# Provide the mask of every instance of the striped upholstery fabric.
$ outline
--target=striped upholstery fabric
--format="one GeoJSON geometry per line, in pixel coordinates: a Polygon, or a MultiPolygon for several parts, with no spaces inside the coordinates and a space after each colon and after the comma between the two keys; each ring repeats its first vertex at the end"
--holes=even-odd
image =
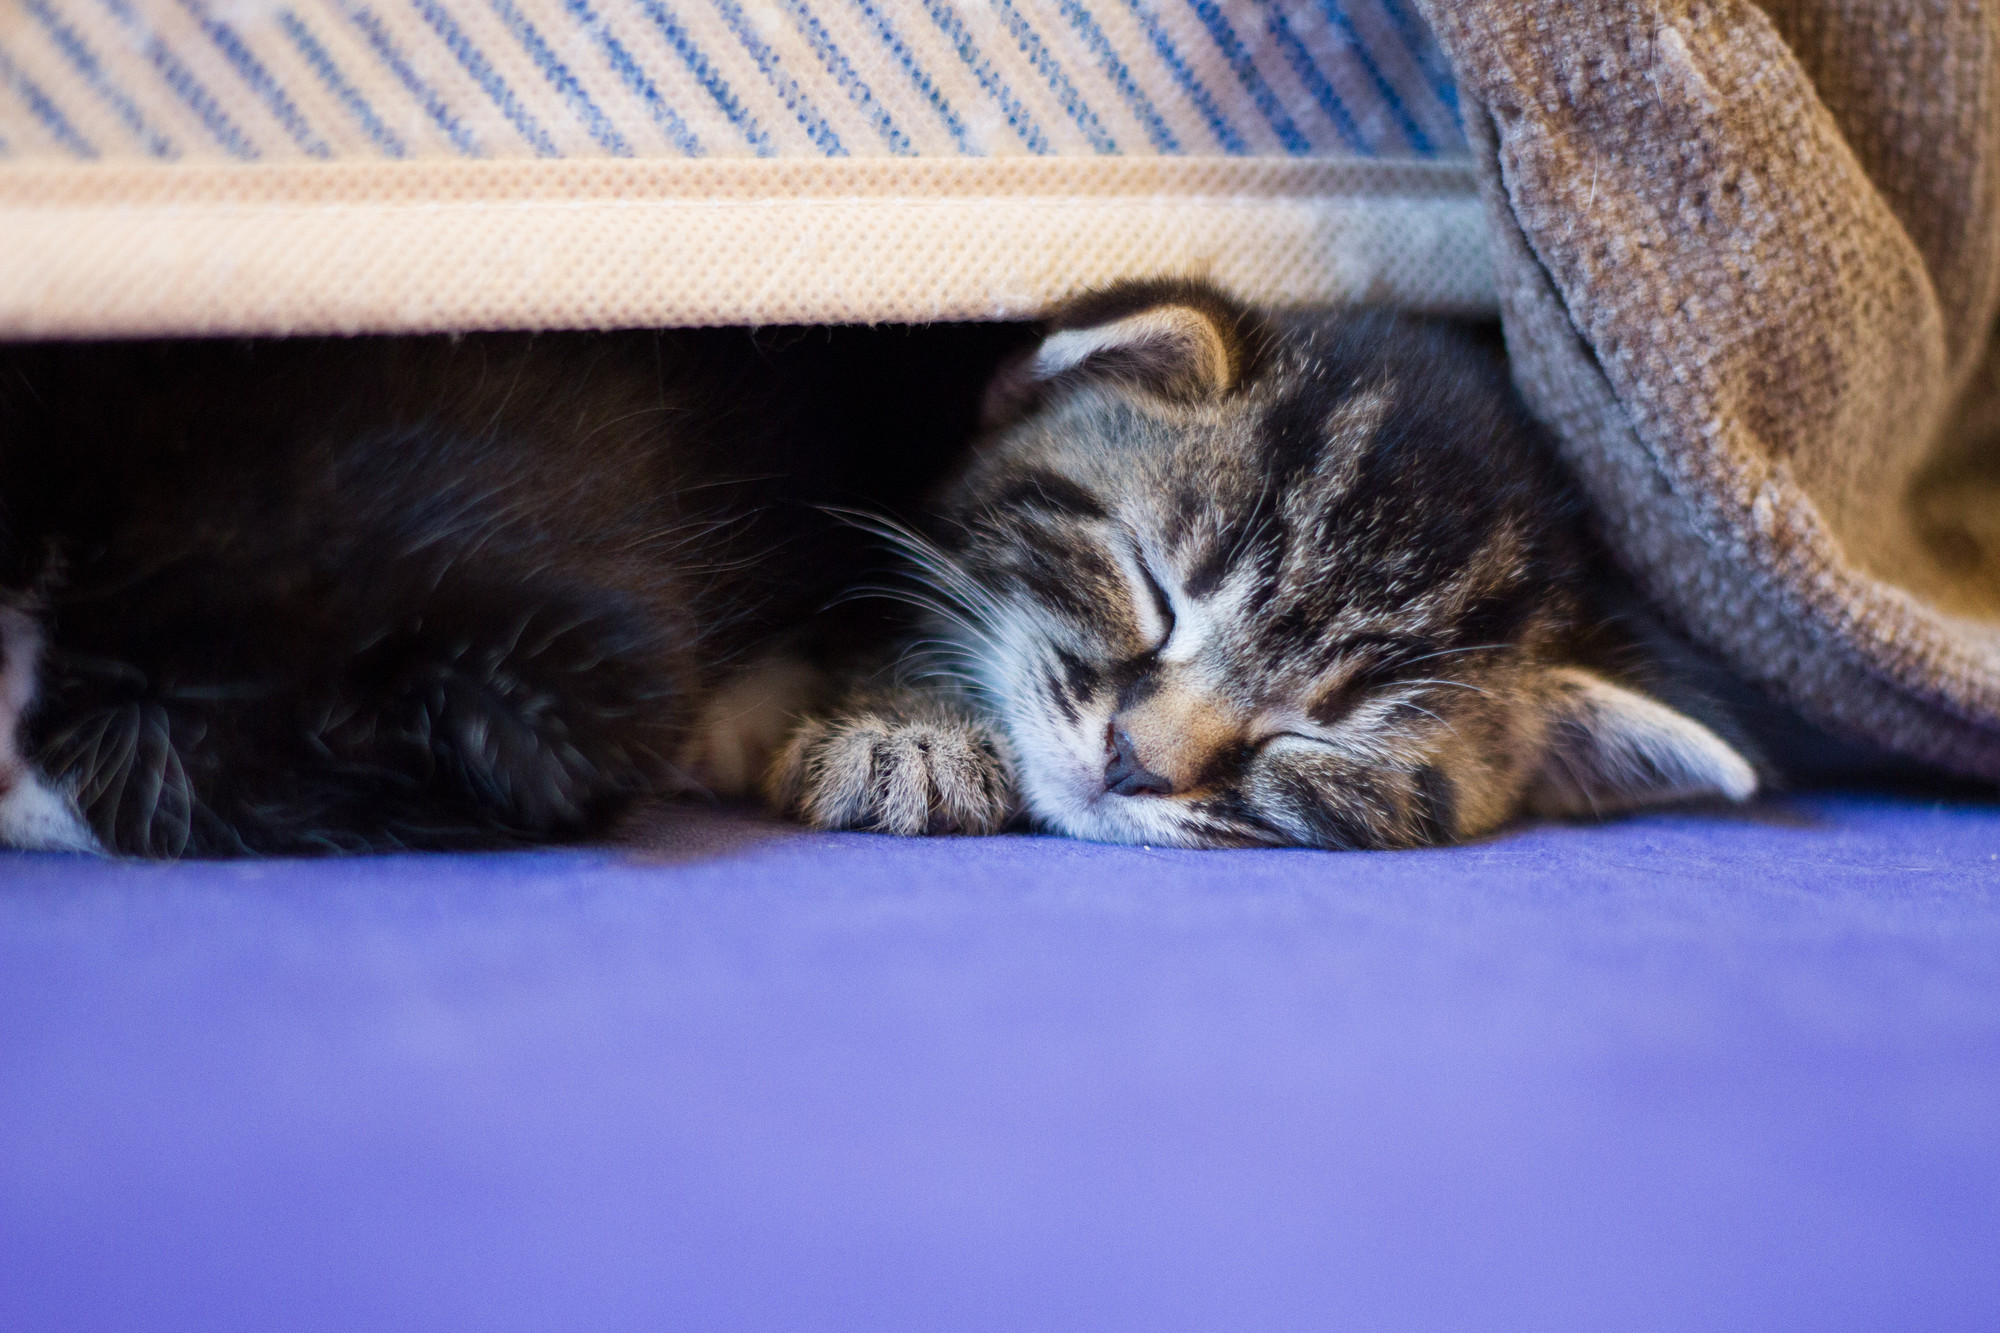
{"type": "Polygon", "coordinates": [[[16,158],[297,159],[476,157],[1000,156],[1005,155],[1443,156],[1463,153],[1449,74],[1409,0],[699,0],[0,0],[0,153],[16,158]]]}
{"type": "Polygon", "coordinates": [[[1452,80],[1414,0],[0,0],[0,338],[557,328],[1015,318],[1122,277],[1206,276],[1260,303],[1375,300],[1429,310],[1493,309],[1484,227],[1452,80]]]}

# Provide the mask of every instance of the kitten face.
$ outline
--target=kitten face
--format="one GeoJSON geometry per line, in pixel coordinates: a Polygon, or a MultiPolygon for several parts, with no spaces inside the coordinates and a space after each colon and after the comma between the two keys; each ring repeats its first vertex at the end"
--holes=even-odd
{"type": "Polygon", "coordinates": [[[1266,844],[1366,847],[1422,845],[1476,835],[1527,809],[1574,813],[1713,792],[1742,797],[1755,786],[1748,765],[1705,728],[1572,662],[1583,609],[1572,503],[1490,359],[1445,330],[1373,315],[1258,326],[1212,293],[1142,291],[1054,333],[993,397],[1016,417],[990,437],[946,505],[957,535],[939,554],[939,589],[957,609],[939,632],[1011,740],[1022,798],[1038,821],[1078,837],[1187,846],[1266,844]]]}

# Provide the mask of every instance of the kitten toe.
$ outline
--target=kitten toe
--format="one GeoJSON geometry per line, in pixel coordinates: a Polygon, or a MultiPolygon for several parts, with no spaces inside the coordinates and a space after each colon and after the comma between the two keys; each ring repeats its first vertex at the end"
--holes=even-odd
{"type": "Polygon", "coordinates": [[[953,719],[909,720],[865,715],[831,720],[812,719],[798,731],[774,764],[766,789],[774,804],[791,816],[818,828],[870,830],[906,836],[995,833],[1012,817],[1016,804],[1013,782],[999,738],[984,724],[953,719]]]}

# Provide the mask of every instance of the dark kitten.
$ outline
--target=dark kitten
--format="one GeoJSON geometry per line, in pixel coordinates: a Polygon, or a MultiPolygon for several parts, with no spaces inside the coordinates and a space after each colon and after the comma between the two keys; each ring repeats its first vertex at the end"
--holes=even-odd
{"type": "Polygon", "coordinates": [[[1524,812],[1591,813],[1704,796],[1744,799],[1758,786],[1752,765],[1716,732],[1651,691],[1570,489],[1512,392],[1497,353],[1449,325],[1372,313],[1259,318],[1202,286],[1127,287],[1076,306],[992,390],[996,426],[940,501],[929,534],[899,533],[932,614],[896,667],[796,733],[767,780],[773,801],[812,824],[907,833],[995,831],[1022,809],[1041,825],[1081,837],[1188,846],[1294,844],[1344,848],[1417,846],[1476,836],[1524,812]]]}
{"type": "Polygon", "coordinates": [[[739,332],[145,344],[4,349],[0,378],[0,843],[167,855],[471,846],[596,834],[638,796],[747,786],[809,679],[767,653],[853,574],[864,552],[818,505],[902,490],[970,419],[1006,331],[968,330],[915,342],[902,332],[861,331],[752,337],[739,332]]]}

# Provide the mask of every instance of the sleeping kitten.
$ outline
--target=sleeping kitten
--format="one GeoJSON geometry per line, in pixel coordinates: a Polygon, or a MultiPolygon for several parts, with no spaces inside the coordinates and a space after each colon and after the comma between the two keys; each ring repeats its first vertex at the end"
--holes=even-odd
{"type": "Polygon", "coordinates": [[[816,826],[906,833],[993,833],[1023,811],[1038,825],[1085,839],[1198,847],[1268,844],[1348,848],[1412,847],[1478,836],[1523,813],[1590,814],[1700,797],[1747,798],[1759,784],[1753,766],[1718,733],[1644,689],[1569,488],[1510,389],[1499,357],[1452,326],[1380,314],[1256,317],[1205,286],[1148,284],[1098,296],[1063,312],[1039,346],[997,379],[988,400],[995,426],[938,504],[929,534],[883,527],[906,550],[929,616],[895,665],[795,732],[767,777],[767,795],[782,809],[816,826]]]}
{"type": "Polygon", "coordinates": [[[854,574],[866,548],[816,507],[826,501],[889,495],[921,477],[958,421],[967,429],[1005,332],[975,329],[914,340],[904,331],[508,336],[0,348],[0,844],[168,856],[479,846],[597,835],[642,796],[750,787],[813,677],[768,655],[854,574]]]}

